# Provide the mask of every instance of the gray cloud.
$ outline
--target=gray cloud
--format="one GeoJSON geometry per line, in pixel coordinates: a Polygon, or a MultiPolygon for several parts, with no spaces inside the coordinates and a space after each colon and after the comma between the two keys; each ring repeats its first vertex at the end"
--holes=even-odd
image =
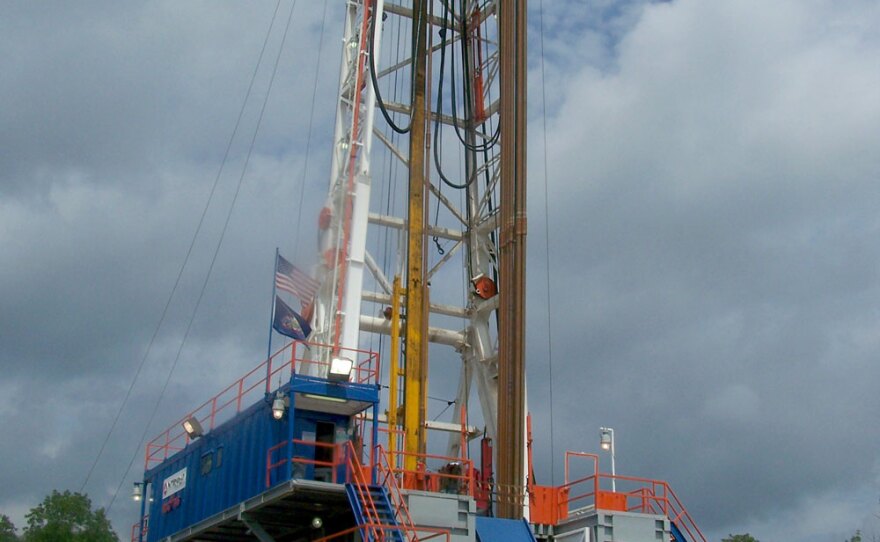
{"type": "MultiPolygon", "coordinates": [[[[697,516],[717,535],[760,526],[771,538],[809,540],[858,528],[850,514],[837,514],[814,536],[775,520],[790,510],[804,510],[813,496],[855,487],[877,493],[872,470],[878,438],[872,421],[878,405],[873,392],[877,321],[876,181],[880,172],[876,57],[878,44],[871,30],[877,9],[862,3],[802,5],[783,1],[766,10],[756,4],[710,5],[687,1],[648,7],[620,44],[614,70],[588,64],[570,71],[560,111],[549,124],[553,277],[562,283],[554,298],[558,384],[583,379],[596,414],[586,423],[574,408],[557,408],[567,447],[580,441],[568,432],[584,426],[590,440],[601,422],[619,427],[621,461],[637,474],[666,476],[684,494],[697,516]],[[581,324],[574,330],[564,315],[578,315],[581,324]]],[[[558,407],[582,403],[558,387],[558,407]]]]}
{"type": "MultiPolygon", "coordinates": [[[[529,385],[540,480],[561,479],[562,449],[595,450],[599,425],[617,428],[619,472],[668,479],[712,538],[748,530],[763,540],[824,540],[878,527],[870,521],[878,490],[875,428],[878,336],[877,229],[880,122],[877,9],[871,2],[709,4],[684,0],[668,3],[545,3],[549,163],[550,293],[553,356],[554,442],[549,442],[542,150],[538,56],[531,60],[531,223],[529,274],[529,385]]],[[[5,369],[0,388],[1,457],[0,510],[17,518],[52,488],[78,488],[140,360],[198,219],[249,80],[275,3],[219,8],[211,3],[156,3],[140,8],[97,2],[49,9],[31,4],[8,5],[0,22],[0,73],[0,364],[5,369]],[[49,419],[49,431],[32,422],[49,419]]],[[[326,190],[341,5],[329,10],[301,232],[294,241],[308,114],[321,5],[301,1],[264,122],[206,297],[151,434],[251,366],[263,355],[274,246],[312,258],[314,220],[326,190]]],[[[123,474],[179,344],[232,196],[268,76],[264,69],[181,288],[124,418],[87,489],[97,504],[106,504],[123,474]]],[[[437,397],[453,396],[454,354],[436,350],[437,397]]],[[[122,500],[112,510],[116,528],[124,533],[136,513],[122,500]]],[[[389,187],[379,180],[391,167],[376,159],[376,195],[389,187]]],[[[267,54],[270,60],[281,38],[276,27],[267,54]]],[[[455,295],[455,288],[438,281],[438,295],[455,295]]]]}

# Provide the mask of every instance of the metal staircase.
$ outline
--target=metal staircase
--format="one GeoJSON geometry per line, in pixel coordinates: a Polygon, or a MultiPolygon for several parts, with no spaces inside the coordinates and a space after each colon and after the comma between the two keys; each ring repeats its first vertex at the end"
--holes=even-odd
{"type": "Polygon", "coordinates": [[[346,493],[352,506],[356,522],[361,528],[361,533],[364,540],[374,541],[383,540],[390,542],[406,542],[406,538],[396,519],[387,493],[383,487],[375,485],[368,485],[363,488],[359,488],[353,483],[347,483],[346,488],[346,493]],[[366,499],[361,497],[366,495],[366,499]]]}
{"type": "MultiPolygon", "coordinates": [[[[405,504],[399,503],[392,504],[387,485],[397,483],[393,476],[382,476],[383,485],[373,484],[367,481],[367,476],[354,448],[349,441],[346,448],[347,460],[351,481],[345,485],[346,493],[352,508],[356,522],[360,529],[363,540],[371,542],[385,541],[390,542],[413,542],[418,540],[415,528],[405,508],[405,504]]],[[[399,491],[399,487],[394,487],[393,490],[399,491]]]]}

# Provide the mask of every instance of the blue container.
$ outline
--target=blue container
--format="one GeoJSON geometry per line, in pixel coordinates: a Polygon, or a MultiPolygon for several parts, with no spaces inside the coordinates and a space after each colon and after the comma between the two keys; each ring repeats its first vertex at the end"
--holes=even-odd
{"type": "Polygon", "coordinates": [[[272,417],[271,401],[267,399],[258,402],[195,441],[157,466],[146,471],[143,479],[150,484],[148,507],[149,521],[146,539],[151,542],[162,539],[254,496],[291,477],[342,483],[345,479],[344,463],[335,469],[314,462],[332,462],[335,458],[331,447],[294,443],[292,464],[286,460],[290,452],[286,443],[292,426],[293,439],[341,444],[350,437],[351,415],[292,408],[281,421],[272,417]]]}

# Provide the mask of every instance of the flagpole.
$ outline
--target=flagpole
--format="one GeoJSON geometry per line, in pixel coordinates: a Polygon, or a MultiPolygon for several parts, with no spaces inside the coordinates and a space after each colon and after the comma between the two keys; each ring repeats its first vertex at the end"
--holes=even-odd
{"type": "Polygon", "coordinates": [[[276,276],[279,253],[278,247],[276,247],[276,252],[272,272],[272,295],[270,309],[269,331],[268,336],[267,360],[266,391],[267,395],[270,391],[271,383],[270,384],[272,366],[271,362],[272,348],[272,335],[274,319],[275,302],[276,294],[276,276]]]}

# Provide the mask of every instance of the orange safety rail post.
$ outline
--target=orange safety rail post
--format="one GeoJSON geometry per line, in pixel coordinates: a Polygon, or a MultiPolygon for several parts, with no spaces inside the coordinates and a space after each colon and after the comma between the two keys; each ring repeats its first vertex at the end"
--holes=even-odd
{"type": "Polygon", "coordinates": [[[631,512],[648,513],[652,510],[650,503],[653,498],[652,491],[646,487],[642,487],[632,491],[624,493],[627,498],[627,507],[625,511],[631,512]],[[630,498],[635,499],[636,503],[630,507],[629,503],[630,498]]]}
{"type": "Polygon", "coordinates": [[[569,510],[571,502],[596,496],[599,491],[599,456],[596,454],[581,452],[565,451],[564,476],[564,484],[562,487],[570,492],[566,494],[565,509],[569,510]],[[576,480],[571,480],[571,468],[570,463],[572,458],[587,458],[592,460],[593,464],[593,474],[584,478],[576,480]],[[572,488],[581,483],[591,483],[592,490],[582,495],[571,497],[570,494],[572,488]]]}
{"type": "Polygon", "coordinates": [[[380,369],[380,361],[377,353],[369,352],[369,356],[363,361],[357,365],[356,371],[356,377],[355,381],[358,383],[370,383],[377,377],[380,369]]]}
{"type": "MultiPolygon", "coordinates": [[[[374,540],[379,540],[380,531],[369,525],[381,525],[378,511],[370,493],[366,479],[355,449],[351,441],[347,441],[345,450],[347,457],[347,462],[351,478],[359,500],[366,515],[367,525],[359,527],[372,534],[374,540]]],[[[369,536],[365,536],[364,539],[369,539],[369,536]]]]}
{"type": "MultiPolygon", "coordinates": [[[[395,449],[399,450],[401,448],[400,443],[405,436],[405,430],[401,429],[385,428],[380,426],[377,431],[388,435],[388,439],[395,438],[397,439],[395,449]]],[[[390,449],[385,451],[386,454],[389,458],[388,462],[396,469],[397,465],[398,454],[390,449]]]]}
{"type": "Polygon", "coordinates": [[[594,489],[585,493],[576,494],[572,497],[572,489],[576,487],[580,484],[584,484],[588,487],[595,487],[596,483],[596,476],[589,476],[581,479],[574,480],[563,485],[561,489],[569,491],[565,496],[565,509],[570,511],[571,505],[577,501],[592,499],[594,503],[597,491],[594,489]]]}
{"type": "MultiPolygon", "coordinates": [[[[341,464],[339,451],[341,444],[326,443],[311,441],[306,441],[299,439],[293,439],[293,444],[298,444],[322,448],[331,449],[332,461],[325,461],[294,457],[292,461],[295,464],[311,465],[318,467],[328,467],[332,469],[331,475],[332,475],[331,481],[337,484],[337,469],[341,464]]],[[[287,445],[288,441],[283,441],[267,449],[266,470],[266,488],[271,487],[271,472],[275,469],[283,465],[287,464],[289,458],[285,457],[275,462],[271,460],[273,452],[287,445]]]]}
{"type": "MultiPolygon", "coordinates": [[[[363,447],[365,444],[364,440],[368,435],[372,436],[366,430],[366,424],[367,420],[366,416],[366,412],[362,412],[354,416],[355,426],[355,433],[358,437],[358,441],[356,443],[357,447],[356,448],[361,452],[359,460],[363,460],[363,447]]],[[[371,443],[368,461],[367,462],[367,466],[371,466],[375,463],[373,455],[373,443],[371,443]]]]}
{"type": "Polygon", "coordinates": [[[142,540],[146,540],[146,536],[148,532],[148,525],[149,515],[145,515],[142,522],[136,522],[132,525],[131,530],[131,542],[139,542],[142,540]]]}
{"type": "MultiPolygon", "coordinates": [[[[662,495],[658,496],[656,491],[659,486],[662,489],[666,482],[645,478],[621,475],[613,475],[605,473],[600,473],[598,478],[637,485],[635,489],[627,492],[621,491],[616,492],[627,498],[631,497],[639,499],[645,499],[656,502],[660,506],[666,498],[662,495]]],[[[613,494],[612,492],[600,490],[600,493],[613,494]]],[[[606,502],[612,502],[607,499],[606,502]]]]}
{"type": "Polygon", "coordinates": [[[690,536],[692,540],[700,540],[703,542],[707,542],[706,538],[700,530],[677,496],[668,485],[664,483],[664,485],[669,497],[668,502],[670,506],[670,514],[667,514],[673,522],[675,522],[680,529],[683,527],[685,532],[690,536]],[[675,517],[671,514],[674,513],[675,517]]]}
{"type": "MultiPolygon", "coordinates": [[[[431,454],[397,451],[396,456],[405,456],[416,457],[418,461],[418,465],[425,466],[428,459],[440,460],[446,463],[458,463],[462,465],[464,474],[456,475],[457,474],[435,472],[430,475],[436,478],[461,481],[468,495],[473,496],[475,487],[473,461],[469,459],[462,460],[461,458],[431,454]]],[[[402,468],[395,468],[393,472],[402,476],[406,489],[419,489],[415,487],[408,487],[408,481],[414,480],[418,481],[426,479],[427,471],[423,468],[417,468],[415,471],[402,468]]]]}
{"type": "Polygon", "coordinates": [[[380,483],[385,487],[387,492],[395,510],[395,519],[404,526],[406,532],[413,531],[415,527],[407,506],[395,471],[388,459],[388,455],[381,446],[377,446],[377,455],[379,460],[376,466],[379,473],[380,483]]]}

